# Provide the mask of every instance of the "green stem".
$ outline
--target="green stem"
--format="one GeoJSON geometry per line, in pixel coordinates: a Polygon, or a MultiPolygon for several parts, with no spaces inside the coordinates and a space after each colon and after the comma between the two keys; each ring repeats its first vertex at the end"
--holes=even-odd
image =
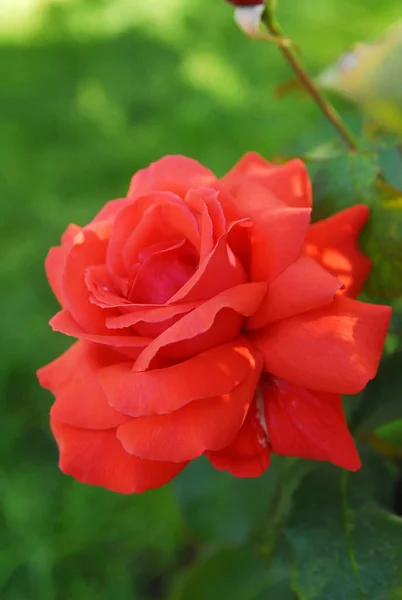
{"type": "Polygon", "coordinates": [[[327,119],[337,131],[344,141],[349,149],[354,151],[358,148],[353,134],[347,127],[333,106],[326,100],[318,89],[307,71],[300,60],[293,46],[284,35],[273,13],[273,9],[267,6],[262,16],[262,20],[266,28],[276,41],[278,48],[295,73],[302,85],[317,104],[327,119]]]}

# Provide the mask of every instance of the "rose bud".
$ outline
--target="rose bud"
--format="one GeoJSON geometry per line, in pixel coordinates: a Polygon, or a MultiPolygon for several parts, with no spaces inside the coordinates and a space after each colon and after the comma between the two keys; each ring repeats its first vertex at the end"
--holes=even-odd
{"type": "Polygon", "coordinates": [[[358,394],[376,374],[390,318],[390,308],[355,300],[370,270],[370,261],[358,248],[358,236],[370,213],[365,205],[355,206],[310,226],[311,186],[305,165],[297,158],[279,167],[250,152],[220,180],[199,162],[180,156],[167,156],[134,175],[127,196],[107,203],[90,223],[82,227],[70,225],[62,236],[61,245],[51,249],[45,262],[48,280],[62,308],[51,320],[52,329],[78,339],[64,354],[38,372],[40,383],[56,396],[51,411],[51,427],[59,448],[61,470],[82,482],[124,493],[140,492],[166,484],[192,460],[204,454],[215,467],[239,477],[259,477],[269,466],[271,453],[327,461],[354,472],[361,462],[343,413],[341,394],[358,394]]]}
{"type": "Polygon", "coordinates": [[[264,2],[260,0],[225,0],[229,3],[235,6],[241,7],[250,6],[254,6],[264,4],[264,2]]]}
{"type": "Polygon", "coordinates": [[[234,15],[234,20],[242,31],[250,38],[262,40],[272,40],[272,36],[268,32],[263,23],[263,17],[265,9],[265,3],[260,0],[228,0],[226,1],[236,7],[234,15]]]}

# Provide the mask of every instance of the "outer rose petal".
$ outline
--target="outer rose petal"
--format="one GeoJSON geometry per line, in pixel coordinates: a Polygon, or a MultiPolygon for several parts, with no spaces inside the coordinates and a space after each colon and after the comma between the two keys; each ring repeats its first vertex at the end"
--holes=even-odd
{"type": "Polygon", "coordinates": [[[233,342],[211,349],[184,362],[162,369],[154,369],[142,372],[132,372],[132,362],[112,365],[105,368],[99,373],[101,384],[108,398],[110,404],[122,412],[133,417],[147,416],[170,413],[182,407],[191,402],[229,393],[246,378],[250,370],[250,359],[246,341],[240,338],[233,342]]]}
{"type": "Polygon", "coordinates": [[[313,390],[332,393],[353,394],[360,392],[376,374],[384,343],[391,314],[391,307],[362,303],[343,296],[336,296],[334,302],[325,307],[277,322],[251,336],[252,341],[263,354],[265,359],[265,370],[276,377],[313,390]]]}
{"type": "Polygon", "coordinates": [[[207,450],[219,450],[227,446],[231,442],[243,423],[250,405],[253,399],[262,368],[262,361],[252,349],[244,346],[243,351],[249,363],[249,372],[244,380],[230,392],[216,397],[195,401],[190,403],[170,414],[136,418],[118,428],[117,435],[126,451],[137,456],[151,460],[167,460],[177,462],[189,460],[202,455],[207,450]]]}
{"type": "Polygon", "coordinates": [[[107,335],[90,334],[83,330],[74,320],[68,311],[62,310],[53,317],[50,322],[52,329],[70,336],[78,338],[99,344],[106,345],[119,351],[133,358],[137,358],[139,354],[152,340],[148,338],[130,335],[113,335],[109,331],[107,335]]]}
{"type": "Polygon", "coordinates": [[[263,280],[271,282],[297,260],[303,246],[310,219],[311,209],[287,207],[287,208],[268,211],[265,214],[261,213],[258,223],[254,223],[253,234],[251,268],[250,276],[252,281],[259,281],[263,280]]]}
{"type": "Polygon", "coordinates": [[[284,272],[276,278],[270,286],[267,294],[257,312],[247,320],[247,327],[253,329],[261,327],[277,320],[290,317],[331,303],[337,290],[342,287],[341,283],[314,260],[307,256],[302,256],[284,272]]]}
{"type": "Polygon", "coordinates": [[[229,192],[220,194],[221,200],[223,206],[228,220],[232,222],[244,217],[250,219],[255,223],[259,223],[264,216],[269,211],[289,208],[286,204],[272,194],[267,188],[260,184],[253,181],[243,179],[239,183],[235,194],[231,195],[229,192]]]}
{"type": "Polygon", "coordinates": [[[343,468],[354,471],[360,468],[361,462],[352,437],[348,429],[343,411],[341,396],[310,391],[280,380],[273,379],[265,385],[265,414],[272,451],[277,454],[303,458],[328,461],[343,468]]]}
{"type": "Polygon", "coordinates": [[[253,281],[263,280],[271,282],[281,273],[287,269],[299,256],[305,241],[305,237],[309,224],[311,211],[310,207],[299,207],[289,206],[269,190],[252,179],[248,180],[243,178],[240,182],[233,200],[225,198],[225,211],[230,218],[250,218],[253,224],[252,231],[252,250],[250,270],[250,276],[253,281]]]}
{"type": "Polygon", "coordinates": [[[61,242],[66,251],[70,250],[71,246],[72,246],[77,235],[82,231],[81,227],[75,224],[70,224],[66,229],[62,235],[61,238],[61,242]]]}
{"type": "Polygon", "coordinates": [[[65,305],[64,304],[63,278],[66,257],[68,252],[73,244],[75,238],[82,228],[74,224],[70,224],[61,236],[61,246],[53,247],[49,250],[48,254],[45,260],[45,271],[51,288],[61,306],[65,305]]]}
{"type": "Polygon", "coordinates": [[[120,210],[129,202],[127,198],[121,198],[113,200],[106,203],[105,205],[91,222],[93,224],[104,221],[113,221],[116,217],[120,210]]]}
{"type": "Polygon", "coordinates": [[[66,252],[62,246],[59,246],[50,248],[45,261],[45,269],[47,278],[51,288],[60,305],[63,306],[64,302],[64,294],[62,284],[62,280],[64,268],[66,252]]]}
{"type": "Polygon", "coordinates": [[[248,177],[252,177],[257,178],[267,172],[275,166],[258,153],[253,151],[248,151],[240,159],[226,174],[221,181],[229,188],[235,188],[238,183],[248,177]]]}
{"type": "Polygon", "coordinates": [[[76,427],[92,429],[110,429],[126,422],[128,418],[110,406],[98,382],[98,374],[99,370],[114,361],[118,355],[106,348],[80,340],[74,344],[63,354],[51,363],[38,370],[38,377],[41,385],[49,390],[55,395],[56,399],[51,409],[51,418],[76,427]]]}
{"type": "Polygon", "coordinates": [[[309,228],[306,240],[306,249],[307,253],[321,263],[325,269],[334,274],[345,286],[344,292],[351,297],[356,297],[360,291],[370,271],[372,264],[369,258],[359,249],[358,238],[361,230],[369,216],[369,208],[364,205],[355,205],[313,225],[309,228]]]}
{"type": "Polygon", "coordinates": [[[160,352],[166,358],[182,360],[211,348],[229,341],[237,337],[242,323],[242,316],[251,316],[258,308],[266,292],[266,284],[262,282],[242,284],[221,293],[192,311],[150,343],[139,356],[134,366],[135,371],[144,371],[148,369],[155,358],[160,352]],[[219,319],[220,313],[224,316],[219,319]]]}
{"type": "Polygon", "coordinates": [[[231,192],[235,194],[239,186],[247,181],[257,183],[265,187],[272,194],[289,206],[300,207],[311,207],[312,203],[312,196],[310,179],[306,168],[303,162],[298,159],[294,159],[282,165],[275,165],[266,161],[260,154],[251,152],[244,155],[240,161],[230,170],[222,180],[224,184],[231,192]]]}
{"type": "Polygon", "coordinates": [[[126,453],[118,440],[114,429],[103,431],[94,431],[75,428],[52,420],[51,428],[59,447],[60,455],[59,467],[66,474],[71,475],[80,482],[97,486],[101,486],[112,491],[125,494],[135,493],[141,493],[149,489],[160,487],[167,483],[183,469],[187,463],[155,462],[139,459],[126,453]]]}
{"type": "Polygon", "coordinates": [[[127,196],[130,200],[149,193],[153,191],[167,190],[182,196],[191,188],[204,187],[213,187],[219,182],[212,172],[193,159],[178,155],[172,155],[164,157],[158,161],[153,163],[148,167],[137,172],[132,178],[127,196]]]}
{"type": "Polygon", "coordinates": [[[72,314],[77,323],[86,330],[94,333],[101,334],[106,332],[105,317],[114,314],[113,310],[104,310],[89,302],[90,292],[85,282],[85,271],[90,266],[104,263],[108,241],[106,231],[99,227],[97,230],[91,229],[82,230],[75,238],[72,246],[66,257],[62,284],[65,302],[65,306],[72,314]]]}
{"type": "Polygon", "coordinates": [[[268,445],[267,437],[261,419],[260,408],[255,398],[250,408],[247,416],[239,432],[230,445],[218,452],[207,452],[206,454],[210,461],[216,469],[229,471],[233,475],[241,478],[248,477],[258,477],[269,467],[270,461],[270,449],[268,445]]]}

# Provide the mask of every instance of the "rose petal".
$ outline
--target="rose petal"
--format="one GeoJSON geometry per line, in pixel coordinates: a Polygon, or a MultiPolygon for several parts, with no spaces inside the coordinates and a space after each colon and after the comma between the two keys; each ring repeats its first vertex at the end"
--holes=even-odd
{"type": "Polygon", "coordinates": [[[280,319],[287,318],[323,306],[332,302],[336,291],[342,287],[341,283],[314,260],[307,256],[302,256],[285,271],[275,279],[270,286],[267,294],[257,312],[247,320],[247,327],[253,329],[258,328],[280,319]]]}
{"type": "Polygon", "coordinates": [[[104,232],[101,228],[97,230],[91,229],[84,229],[77,235],[71,248],[66,257],[62,283],[65,306],[71,313],[78,324],[84,329],[93,333],[101,334],[106,332],[105,317],[114,314],[114,310],[104,310],[90,303],[89,299],[91,294],[85,282],[85,271],[90,266],[104,263],[108,240],[102,236],[104,232]]]}
{"type": "Polygon", "coordinates": [[[253,182],[261,185],[283,202],[290,206],[297,207],[311,207],[312,203],[312,196],[310,179],[306,168],[302,161],[298,159],[294,159],[282,165],[274,165],[255,152],[250,152],[245,155],[222,180],[224,184],[232,193],[236,193],[239,185],[243,185],[246,182],[253,182]]]}
{"type": "Polygon", "coordinates": [[[132,327],[132,331],[137,335],[143,337],[154,339],[160,335],[166,330],[172,326],[181,319],[181,315],[179,314],[164,321],[151,323],[152,322],[139,321],[132,327]]]}
{"type": "Polygon", "coordinates": [[[306,167],[302,161],[298,159],[293,159],[282,165],[277,165],[265,172],[265,175],[259,181],[265,185],[269,190],[284,202],[290,206],[297,207],[306,207],[308,208],[312,206],[312,192],[310,178],[306,167]]]}
{"type": "MultiPolygon", "coordinates": [[[[133,266],[145,255],[149,256],[156,251],[167,250],[178,244],[185,245],[193,256],[194,267],[198,263],[200,242],[200,237],[197,220],[193,214],[186,209],[183,214],[184,205],[181,200],[179,206],[168,203],[151,206],[145,213],[138,224],[134,226],[131,234],[122,248],[122,255],[126,273],[131,275],[133,266]]],[[[141,202],[141,198],[136,202],[141,202]]]]}
{"type": "Polygon", "coordinates": [[[229,471],[233,476],[242,478],[249,477],[259,477],[270,466],[270,450],[266,433],[262,424],[260,410],[255,399],[250,408],[246,418],[239,432],[232,442],[225,448],[218,452],[207,452],[206,454],[211,463],[216,469],[229,471]]]}
{"type": "Polygon", "coordinates": [[[185,197],[185,202],[196,215],[197,213],[200,226],[201,236],[200,257],[200,261],[204,260],[208,254],[212,251],[214,245],[219,238],[227,232],[227,224],[221,200],[224,190],[220,190],[209,188],[202,188],[190,189],[185,197]]]}
{"type": "Polygon", "coordinates": [[[87,268],[85,272],[85,282],[88,289],[91,293],[89,301],[102,308],[117,308],[138,306],[128,299],[122,296],[120,288],[122,283],[121,279],[111,277],[106,265],[95,265],[87,268]]]}
{"type": "Polygon", "coordinates": [[[266,419],[272,450],[275,454],[311,459],[328,461],[343,468],[354,471],[360,468],[361,462],[352,437],[348,429],[343,411],[341,395],[314,392],[294,385],[284,381],[273,379],[266,384],[264,393],[265,411],[266,419]]]}
{"type": "Polygon", "coordinates": [[[193,401],[221,395],[229,392],[244,380],[250,369],[249,352],[244,349],[248,347],[244,339],[240,338],[232,342],[209,350],[186,361],[170,367],[141,372],[132,372],[132,362],[122,363],[108,366],[99,373],[101,384],[111,405],[126,414],[135,417],[170,413],[193,401]]]}
{"type": "Polygon", "coordinates": [[[233,231],[244,226],[248,227],[248,221],[239,221],[232,224],[224,235],[220,237],[215,247],[205,261],[199,265],[193,276],[170,298],[169,302],[172,303],[180,301],[192,302],[202,300],[207,300],[228,289],[247,282],[247,276],[243,266],[239,259],[232,251],[230,245],[230,238],[233,231]]]}
{"type": "Polygon", "coordinates": [[[123,277],[127,275],[127,265],[134,265],[138,260],[138,254],[144,248],[153,244],[168,241],[176,241],[180,239],[187,239],[195,248],[199,249],[200,240],[197,220],[182,199],[172,193],[159,191],[133,201],[120,211],[114,223],[107,251],[106,263],[110,272],[115,275],[123,277]]]}
{"type": "Polygon", "coordinates": [[[199,188],[207,208],[213,227],[214,238],[216,242],[227,230],[227,223],[222,205],[222,195],[226,192],[223,190],[217,190],[209,188],[199,188]]]}
{"type": "Polygon", "coordinates": [[[108,329],[118,329],[133,326],[140,322],[155,323],[162,323],[171,319],[177,316],[181,316],[188,313],[201,305],[201,302],[190,302],[182,304],[162,306],[156,305],[133,305],[139,308],[133,308],[131,312],[108,318],[106,322],[108,329]]]}
{"type": "Polygon", "coordinates": [[[298,258],[303,247],[310,219],[311,208],[301,207],[291,207],[277,198],[269,190],[252,181],[242,183],[237,190],[232,211],[226,205],[225,210],[233,220],[235,214],[243,218],[247,217],[253,222],[252,235],[251,277],[252,281],[265,280],[271,282],[298,258]]]}
{"type": "Polygon", "coordinates": [[[215,190],[203,189],[190,190],[186,195],[185,201],[193,213],[197,215],[199,224],[200,236],[200,243],[199,258],[200,262],[203,262],[213,249],[215,241],[214,236],[214,227],[205,199],[209,194],[217,196],[217,192],[215,190]]]}
{"type": "Polygon", "coordinates": [[[59,447],[60,455],[59,467],[65,474],[69,474],[82,483],[103,487],[112,491],[126,494],[143,492],[166,484],[184,468],[187,463],[181,463],[155,462],[139,459],[128,454],[117,439],[115,430],[95,431],[79,429],[51,420],[51,428],[59,447]]]}
{"type": "Polygon", "coordinates": [[[160,352],[167,358],[178,360],[183,360],[210,348],[227,342],[237,337],[242,321],[241,316],[251,316],[258,308],[266,292],[266,283],[246,283],[225,291],[212,298],[188,314],[150,343],[148,347],[140,354],[134,366],[134,370],[139,371],[147,370],[160,352]]]}
{"type": "Polygon", "coordinates": [[[221,193],[220,195],[227,219],[230,221],[235,221],[241,218],[250,218],[254,223],[258,224],[260,220],[265,218],[267,212],[276,210],[289,208],[287,204],[277,198],[264,186],[254,181],[246,179],[239,182],[236,188],[236,192],[234,195],[221,193]]]}
{"type": "Polygon", "coordinates": [[[100,335],[87,333],[75,322],[70,313],[66,310],[59,311],[51,320],[50,324],[53,330],[57,331],[69,336],[82,339],[99,344],[106,345],[116,349],[133,358],[137,358],[139,354],[152,340],[147,338],[129,335],[114,335],[108,332],[108,335],[100,335]]]}
{"type": "Polygon", "coordinates": [[[51,418],[76,427],[92,429],[109,429],[126,422],[129,418],[117,411],[109,405],[107,399],[98,382],[98,371],[116,360],[117,355],[106,348],[84,341],[79,341],[74,344],[63,354],[54,361],[38,370],[38,377],[41,385],[52,392],[56,398],[51,410],[51,418]]]}
{"type": "Polygon", "coordinates": [[[360,392],[376,374],[384,343],[392,310],[386,306],[367,304],[341,296],[336,296],[334,302],[327,306],[293,317],[279,321],[250,336],[253,342],[263,354],[265,359],[265,370],[272,375],[309,389],[331,393],[352,394],[360,392]]]}
{"type": "Polygon", "coordinates": [[[177,293],[186,283],[190,279],[194,272],[194,268],[191,262],[191,255],[187,261],[186,250],[184,243],[180,243],[168,249],[151,254],[140,266],[130,291],[129,298],[138,303],[163,304],[175,297],[177,293]]]}
{"type": "Polygon", "coordinates": [[[251,151],[244,154],[241,158],[228,172],[221,180],[225,185],[227,187],[235,187],[239,182],[244,181],[245,177],[253,177],[257,178],[265,173],[274,167],[273,163],[271,163],[264,158],[259,153],[251,151]]]}
{"type": "Polygon", "coordinates": [[[119,198],[110,201],[106,203],[100,211],[91,222],[90,224],[95,224],[102,221],[113,221],[116,217],[119,212],[129,201],[125,198],[119,198]]]}
{"type": "Polygon", "coordinates": [[[61,246],[51,247],[45,260],[45,270],[49,284],[60,305],[63,306],[64,301],[63,280],[63,276],[65,265],[65,259],[68,252],[73,244],[77,234],[81,231],[80,227],[74,224],[70,224],[61,236],[61,246]]]}
{"type": "Polygon", "coordinates": [[[321,263],[325,269],[336,276],[345,286],[344,293],[352,297],[357,296],[369,274],[372,264],[369,258],[359,249],[358,240],[360,232],[369,217],[369,208],[364,205],[355,205],[313,225],[309,229],[306,240],[306,249],[307,253],[321,263]]]}
{"type": "Polygon", "coordinates": [[[260,215],[258,223],[254,223],[253,232],[252,254],[251,263],[251,280],[256,281],[266,281],[271,282],[298,259],[304,242],[310,219],[311,210],[307,208],[298,208],[290,207],[269,211],[260,215]]]}
{"type": "Polygon", "coordinates": [[[66,229],[62,235],[61,238],[61,242],[66,251],[70,249],[73,244],[76,237],[82,230],[83,229],[79,226],[75,224],[70,224],[66,229]]]}
{"type": "Polygon", "coordinates": [[[199,456],[207,450],[220,450],[231,442],[241,426],[247,413],[249,406],[253,399],[261,371],[262,363],[258,356],[252,352],[251,348],[244,347],[245,355],[249,362],[250,369],[246,379],[227,394],[201,400],[187,404],[173,413],[136,418],[118,428],[117,435],[126,451],[139,457],[151,460],[167,460],[175,462],[182,462],[199,456]]]}
{"type": "Polygon", "coordinates": [[[148,167],[137,172],[132,178],[127,196],[131,200],[154,191],[167,190],[179,195],[183,197],[190,188],[202,187],[213,187],[219,183],[212,172],[193,159],[178,155],[173,155],[164,157],[158,161],[153,163],[148,167]]]}
{"type": "Polygon", "coordinates": [[[64,270],[66,251],[62,246],[58,246],[50,248],[50,249],[45,260],[45,271],[50,286],[60,305],[63,306],[64,300],[64,293],[62,283],[62,279],[64,270]]]}
{"type": "Polygon", "coordinates": [[[189,312],[200,305],[201,302],[184,303],[179,305],[170,306],[157,304],[153,304],[133,303],[126,299],[119,296],[113,289],[113,281],[109,282],[103,271],[104,267],[94,267],[87,270],[86,275],[86,281],[88,288],[92,291],[93,295],[90,300],[99,306],[107,308],[110,307],[118,307],[121,314],[106,318],[106,325],[108,329],[117,329],[135,326],[136,333],[142,337],[155,337],[161,333],[179,319],[183,315],[189,312]],[[107,285],[102,282],[106,281],[107,285]]]}

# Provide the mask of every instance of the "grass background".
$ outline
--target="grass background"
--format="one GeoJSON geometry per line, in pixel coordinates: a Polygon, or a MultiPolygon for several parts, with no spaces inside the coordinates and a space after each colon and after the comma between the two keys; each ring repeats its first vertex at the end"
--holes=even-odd
{"type": "MultiPolygon", "coordinates": [[[[247,40],[232,23],[232,8],[221,0],[85,0],[53,1],[2,0],[0,11],[0,183],[1,218],[0,283],[1,344],[0,379],[2,422],[0,444],[0,599],[5,600],[114,600],[165,598],[173,580],[191,559],[194,547],[171,486],[139,496],[125,497],[79,484],[58,472],[56,448],[48,429],[48,412],[52,397],[37,385],[35,370],[58,355],[72,341],[52,332],[46,323],[58,307],[48,287],[42,263],[49,247],[56,244],[67,223],[85,224],[107,200],[125,194],[132,172],[165,154],[180,153],[195,157],[221,175],[247,150],[255,149],[270,158],[290,140],[316,129],[327,130],[311,101],[297,94],[278,102],[273,95],[274,87],[289,78],[289,71],[274,47],[247,40]]],[[[314,73],[332,61],[355,40],[374,38],[400,16],[400,0],[279,0],[279,15],[285,30],[300,45],[306,62],[314,73]]]]}

